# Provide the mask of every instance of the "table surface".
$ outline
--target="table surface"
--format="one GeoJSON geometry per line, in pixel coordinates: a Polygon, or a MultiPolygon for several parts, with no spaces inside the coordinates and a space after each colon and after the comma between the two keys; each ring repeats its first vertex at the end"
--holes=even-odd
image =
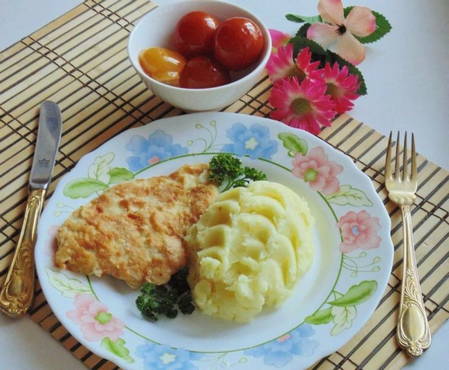
{"type": "MultiPolygon", "coordinates": [[[[375,5],[375,9],[386,15],[393,25],[393,31],[383,39],[368,48],[367,58],[360,67],[367,81],[369,95],[359,98],[351,115],[385,134],[392,130],[408,130],[414,132],[418,140],[418,150],[428,158],[443,167],[449,169],[449,147],[447,143],[449,108],[448,100],[449,94],[449,47],[449,2],[445,0],[435,0],[425,3],[415,0],[378,0],[375,5]]],[[[3,353],[8,353],[4,367],[10,369],[45,369],[59,369],[62,363],[66,370],[82,369],[83,365],[40,328],[30,320],[12,320],[0,315],[0,341],[3,353]]],[[[41,0],[37,2],[29,0],[0,0],[0,35],[0,50],[6,47],[57,17],[82,1],[76,0],[41,0]]],[[[257,13],[269,27],[293,33],[299,26],[284,19],[286,13],[296,13],[306,15],[316,15],[315,1],[292,2],[288,0],[278,0],[274,3],[270,0],[230,0],[257,13]]],[[[447,346],[443,338],[449,337],[449,323],[446,323],[435,336],[432,347],[424,356],[408,368],[425,369],[438,363],[439,369],[449,369],[444,350],[447,346]]],[[[374,6],[369,0],[358,0],[357,5],[374,6]]],[[[160,4],[166,4],[177,0],[156,0],[160,4]]]]}

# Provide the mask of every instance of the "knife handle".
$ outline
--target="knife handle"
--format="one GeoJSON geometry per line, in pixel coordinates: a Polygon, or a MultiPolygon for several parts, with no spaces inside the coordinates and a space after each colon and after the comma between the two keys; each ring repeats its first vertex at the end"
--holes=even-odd
{"type": "Polygon", "coordinates": [[[35,278],[34,267],[34,256],[33,256],[37,224],[38,220],[43,205],[46,189],[35,189],[30,192],[27,202],[22,228],[12,261],[3,285],[0,290],[0,311],[11,317],[18,317],[24,315],[31,305],[34,293],[34,282],[35,278]]]}

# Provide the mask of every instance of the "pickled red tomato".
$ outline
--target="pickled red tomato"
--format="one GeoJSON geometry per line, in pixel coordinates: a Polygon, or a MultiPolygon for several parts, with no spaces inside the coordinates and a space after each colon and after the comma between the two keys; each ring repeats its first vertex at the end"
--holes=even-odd
{"type": "Polygon", "coordinates": [[[143,50],[139,55],[139,62],[145,72],[151,77],[161,82],[176,86],[179,86],[180,75],[186,64],[186,60],[184,56],[177,52],[169,49],[157,47],[154,47],[143,50]]]}
{"type": "Polygon", "coordinates": [[[180,81],[180,86],[187,88],[207,88],[219,86],[229,83],[230,80],[228,72],[218,63],[206,56],[199,56],[189,60],[181,74],[180,81]]]}
{"type": "Polygon", "coordinates": [[[186,57],[191,57],[203,54],[213,54],[214,42],[214,34],[219,25],[220,21],[215,17],[203,11],[194,11],[184,15],[178,22],[173,37],[173,42],[176,49],[186,57]]]}
{"type": "Polygon", "coordinates": [[[228,19],[221,23],[216,32],[214,41],[215,53],[215,58],[223,65],[231,70],[238,70],[246,68],[258,60],[264,48],[264,37],[258,25],[248,18],[242,17],[234,17],[228,19]]]}

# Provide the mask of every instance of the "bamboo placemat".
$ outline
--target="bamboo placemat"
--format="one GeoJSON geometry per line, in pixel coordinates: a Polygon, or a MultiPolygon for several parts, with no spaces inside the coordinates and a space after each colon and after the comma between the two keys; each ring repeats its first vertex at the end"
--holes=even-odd
{"type": "MultiPolygon", "coordinates": [[[[128,35],[137,19],[157,5],[145,0],[87,0],[79,6],[1,53],[0,80],[0,283],[4,280],[20,230],[27,193],[27,184],[37,130],[37,106],[48,98],[61,106],[64,122],[64,132],[54,172],[54,178],[48,196],[52,193],[59,178],[72,168],[81,157],[123,130],[148,123],[159,118],[184,113],[159,100],[147,90],[128,61],[126,47],[128,35]]],[[[321,138],[351,157],[359,168],[371,178],[392,219],[392,236],[395,247],[394,265],[387,289],[374,315],[352,341],[330,356],[316,363],[313,369],[400,368],[409,360],[398,348],[395,339],[395,326],[397,319],[402,258],[402,238],[400,213],[397,207],[387,200],[382,172],[386,145],[386,138],[362,123],[344,114],[320,134],[321,138]]],[[[449,246],[449,173],[420,156],[419,161],[420,184],[413,217],[417,256],[426,307],[433,332],[449,317],[449,274],[448,270],[449,246]]],[[[35,302],[28,316],[47,331],[88,368],[105,370],[117,368],[114,364],[96,356],[75,340],[58,321],[51,311],[39,286],[37,286],[35,302]]],[[[267,117],[270,109],[267,103],[270,83],[265,76],[248,94],[224,110],[267,117]]]]}

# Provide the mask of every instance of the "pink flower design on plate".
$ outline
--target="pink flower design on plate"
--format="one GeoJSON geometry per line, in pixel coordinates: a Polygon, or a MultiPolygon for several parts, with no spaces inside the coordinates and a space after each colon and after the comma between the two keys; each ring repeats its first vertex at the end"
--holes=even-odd
{"type": "Polygon", "coordinates": [[[338,223],[342,233],[343,241],[340,248],[343,253],[348,253],[358,249],[370,249],[380,247],[381,238],[377,234],[380,227],[379,219],[371,216],[364,210],[357,213],[352,211],[350,211],[341,217],[338,223]]]}
{"type": "Polygon", "coordinates": [[[97,300],[91,294],[78,294],[75,298],[74,302],[75,306],[74,310],[67,312],[66,316],[79,325],[83,334],[85,339],[91,341],[96,341],[108,336],[111,340],[117,340],[123,331],[124,323],[115,317],[114,318],[105,305],[97,300]]]}
{"type": "Polygon", "coordinates": [[[302,155],[301,153],[297,153],[293,160],[293,166],[292,173],[296,176],[303,179],[306,182],[315,190],[327,195],[332,194],[339,191],[339,182],[336,176],[343,171],[343,167],[335,162],[329,161],[324,151],[321,147],[316,147],[311,149],[307,155],[302,155]]]}
{"type": "Polygon", "coordinates": [[[149,159],[148,160],[148,164],[151,165],[152,165],[159,162],[160,160],[161,159],[157,156],[154,156],[149,159]]]}

